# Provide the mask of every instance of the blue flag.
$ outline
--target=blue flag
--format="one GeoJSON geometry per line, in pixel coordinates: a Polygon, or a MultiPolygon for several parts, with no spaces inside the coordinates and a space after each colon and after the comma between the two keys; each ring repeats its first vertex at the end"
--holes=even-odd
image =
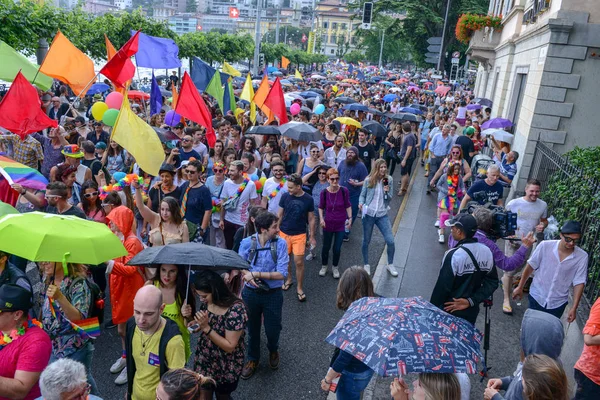
{"type": "MultiPolygon", "coordinates": [[[[157,69],[177,68],[182,66],[181,61],[178,56],[179,49],[175,42],[172,39],[149,36],[140,32],[138,46],[138,52],[134,55],[136,56],[136,66],[157,69]]],[[[132,37],[137,31],[131,31],[132,37]]]]}
{"type": "Polygon", "coordinates": [[[162,95],[158,84],[153,73],[152,78],[150,98],[150,104],[151,116],[159,113],[162,107],[162,95]]]}
{"type": "Polygon", "coordinates": [[[357,80],[365,80],[365,76],[363,72],[360,70],[359,69],[357,76],[357,80]]]}
{"type": "Polygon", "coordinates": [[[191,77],[193,82],[199,91],[204,92],[216,71],[216,70],[206,63],[197,57],[193,57],[191,72],[191,77]]]}
{"type": "Polygon", "coordinates": [[[348,73],[351,74],[353,73],[354,69],[353,64],[351,63],[348,68],[348,73]]]}

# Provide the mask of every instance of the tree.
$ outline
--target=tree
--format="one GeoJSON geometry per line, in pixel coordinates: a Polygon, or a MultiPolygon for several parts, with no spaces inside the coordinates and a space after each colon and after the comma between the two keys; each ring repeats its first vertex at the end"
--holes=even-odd
{"type": "MultiPolygon", "coordinates": [[[[279,35],[279,42],[287,44],[291,47],[298,48],[302,50],[306,50],[307,44],[306,42],[302,42],[303,35],[309,36],[310,28],[299,28],[291,26],[287,26],[287,43],[286,40],[286,28],[281,25],[279,35]]],[[[276,30],[273,29],[267,32],[263,37],[263,42],[275,43],[276,30]]]]}
{"type": "Polygon", "coordinates": [[[361,61],[365,60],[365,55],[359,50],[353,50],[349,52],[344,56],[344,59],[347,63],[351,63],[356,64],[361,61]]]}
{"type": "Polygon", "coordinates": [[[281,43],[277,44],[267,43],[262,43],[261,45],[260,52],[264,54],[265,59],[266,63],[279,61],[282,58],[280,57],[288,54],[288,49],[286,45],[281,43]]]}

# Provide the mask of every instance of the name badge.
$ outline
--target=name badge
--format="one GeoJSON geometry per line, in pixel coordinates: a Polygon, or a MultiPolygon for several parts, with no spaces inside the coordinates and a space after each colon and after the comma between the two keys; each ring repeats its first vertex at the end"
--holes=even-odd
{"type": "Polygon", "coordinates": [[[154,366],[158,366],[160,365],[160,361],[159,356],[155,354],[150,352],[149,355],[148,360],[148,364],[154,366]]]}

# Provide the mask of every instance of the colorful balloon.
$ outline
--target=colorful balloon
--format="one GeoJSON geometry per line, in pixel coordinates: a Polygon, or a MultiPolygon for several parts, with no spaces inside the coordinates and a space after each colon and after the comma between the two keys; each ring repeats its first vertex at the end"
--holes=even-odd
{"type": "Polygon", "coordinates": [[[290,109],[290,113],[293,115],[297,115],[300,111],[301,110],[301,106],[299,104],[295,103],[291,105],[290,109]]]}
{"type": "Polygon", "coordinates": [[[338,91],[338,87],[339,86],[335,85],[332,87],[332,91],[335,93],[339,92],[338,91]]]}
{"type": "Polygon", "coordinates": [[[114,109],[119,110],[121,107],[123,100],[123,96],[121,93],[117,92],[112,92],[106,97],[105,101],[109,109],[114,109]]]}
{"type": "Polygon", "coordinates": [[[257,182],[258,180],[258,175],[256,174],[252,174],[250,177],[250,178],[253,182],[257,182]]]}
{"type": "Polygon", "coordinates": [[[107,104],[103,102],[97,102],[93,104],[91,109],[92,115],[96,121],[101,121],[103,116],[105,112],[109,109],[107,104]]]}
{"type": "Polygon", "coordinates": [[[166,113],[165,118],[165,124],[172,127],[176,125],[181,122],[181,116],[174,111],[175,110],[171,110],[166,113]]]}
{"type": "Polygon", "coordinates": [[[318,104],[315,108],[314,113],[318,115],[321,115],[325,110],[325,106],[322,104],[318,104]]]}
{"type": "Polygon", "coordinates": [[[104,114],[102,118],[102,122],[106,125],[111,127],[115,125],[117,119],[119,114],[119,110],[113,109],[108,109],[104,114]]]}

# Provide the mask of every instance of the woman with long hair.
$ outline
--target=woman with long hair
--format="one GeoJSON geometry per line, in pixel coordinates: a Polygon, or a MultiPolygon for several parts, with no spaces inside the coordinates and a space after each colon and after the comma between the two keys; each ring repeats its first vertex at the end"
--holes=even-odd
{"type": "Polygon", "coordinates": [[[308,177],[303,185],[303,189],[308,192],[312,194],[312,187],[317,180],[316,172],[318,167],[325,164],[320,159],[320,151],[317,145],[311,142],[309,146],[310,150],[310,158],[302,158],[298,164],[297,169],[297,173],[303,178],[308,177]]]}
{"type": "Polygon", "coordinates": [[[388,214],[389,203],[391,201],[393,189],[393,180],[392,176],[388,174],[386,161],[383,159],[377,159],[369,175],[365,180],[359,198],[359,207],[362,213],[363,238],[362,249],[364,268],[369,275],[371,272],[368,258],[369,256],[369,247],[374,227],[377,226],[386,241],[388,263],[386,268],[393,277],[398,276],[398,273],[393,264],[395,251],[394,238],[392,231],[392,226],[388,214]]]}
{"type": "Polygon", "coordinates": [[[88,180],[83,183],[80,190],[80,197],[82,200],[82,208],[88,218],[97,222],[104,223],[106,222],[106,213],[102,205],[102,203],[99,197],[99,189],[97,183],[91,180],[88,180]]]}
{"type": "Polygon", "coordinates": [[[296,172],[299,158],[299,144],[296,140],[288,138],[284,138],[283,147],[283,160],[286,164],[286,173],[291,174],[296,172]]]}
{"type": "Polygon", "coordinates": [[[191,353],[190,346],[190,333],[187,328],[187,324],[193,319],[193,310],[195,310],[195,296],[188,287],[187,276],[185,268],[179,265],[167,264],[163,264],[156,268],[156,272],[152,278],[146,282],[146,285],[153,285],[161,290],[165,306],[162,313],[162,316],[170,319],[177,323],[185,345],[186,360],[188,360],[191,353]]]}
{"type": "Polygon", "coordinates": [[[459,172],[464,182],[468,181],[472,174],[471,168],[464,158],[463,153],[462,147],[459,145],[453,145],[450,151],[450,155],[443,160],[440,165],[438,171],[436,171],[434,176],[431,180],[430,184],[433,188],[437,184],[437,180],[439,179],[441,175],[447,173],[448,164],[451,162],[458,163],[460,167],[460,171],[459,172]]]}
{"type": "MultiPolygon", "coordinates": [[[[330,368],[321,383],[321,389],[329,392],[332,380],[339,377],[336,394],[337,400],[360,400],[362,392],[366,387],[371,379],[374,371],[362,362],[348,353],[336,348],[333,355],[330,368]]],[[[338,309],[345,311],[355,301],[364,297],[375,297],[374,290],[371,279],[364,269],[357,266],[352,266],[343,272],[338,285],[336,303],[338,309]]]]}
{"type": "Polygon", "coordinates": [[[394,173],[398,158],[397,154],[400,150],[401,146],[402,135],[401,124],[398,123],[391,126],[387,137],[385,140],[385,154],[384,154],[388,169],[390,170],[390,176],[394,173]]]}
{"type": "Polygon", "coordinates": [[[219,227],[220,217],[220,204],[218,207],[216,203],[220,202],[220,195],[226,178],[227,170],[226,165],[221,161],[215,161],[212,167],[212,175],[207,178],[205,185],[210,191],[213,204],[210,227],[210,244],[220,248],[226,248],[223,232],[219,227]]]}
{"type": "Polygon", "coordinates": [[[61,262],[40,262],[45,290],[45,296],[42,308],[42,321],[44,329],[52,339],[52,355],[50,359],[50,363],[60,358],[69,358],[83,363],[86,368],[88,382],[91,386],[91,393],[95,395],[99,394],[95,381],[91,374],[91,368],[94,349],[93,341],[90,337],[85,337],[74,329],[69,321],[80,321],[92,317],[89,314],[93,300],[90,288],[86,280],[87,268],[80,264],[66,263],[66,271],[61,262]]]}
{"type": "Polygon", "coordinates": [[[194,316],[194,321],[190,322],[189,326],[197,325],[196,332],[201,331],[196,349],[193,369],[203,375],[209,375],[216,381],[215,389],[201,389],[208,394],[208,399],[212,399],[213,391],[217,400],[226,400],[231,399],[231,394],[236,390],[243,366],[245,355],[245,329],[248,318],[246,307],[241,299],[232,293],[221,276],[209,269],[196,274],[194,282],[194,290],[201,300],[202,304],[194,316]]]}
{"type": "Polygon", "coordinates": [[[164,164],[160,167],[159,174],[160,180],[153,185],[148,192],[148,202],[147,206],[154,212],[159,212],[159,208],[163,198],[170,196],[176,199],[179,199],[181,194],[181,190],[174,182],[175,173],[175,167],[169,164],[164,164]]]}
{"type": "Polygon", "coordinates": [[[333,251],[332,270],[334,279],[339,279],[340,275],[338,264],[341,254],[341,248],[345,231],[350,229],[352,218],[352,211],[349,192],[347,188],[340,186],[339,182],[340,176],[338,170],[334,168],[330,168],[327,172],[327,178],[329,182],[329,187],[321,192],[319,204],[319,213],[320,225],[323,230],[323,242],[321,254],[322,266],[319,272],[320,277],[324,277],[327,273],[329,252],[333,244],[333,251]]]}
{"type": "Polygon", "coordinates": [[[459,380],[455,374],[445,373],[420,373],[418,378],[413,383],[413,392],[411,393],[405,381],[401,378],[395,378],[390,386],[391,394],[393,400],[407,400],[411,398],[414,400],[461,400],[461,388],[459,380]]]}
{"type": "Polygon", "coordinates": [[[68,192],[67,196],[68,202],[72,205],[81,207],[82,200],[81,199],[81,187],[76,181],[76,176],[77,168],[71,165],[65,163],[58,166],[57,171],[55,175],[57,179],[65,184],[68,192]]]}
{"type": "Polygon", "coordinates": [[[215,142],[214,147],[209,150],[209,157],[207,167],[207,176],[209,177],[215,174],[213,170],[215,163],[224,161],[224,145],[222,141],[217,139],[215,142]]]}
{"type": "Polygon", "coordinates": [[[452,160],[447,166],[447,172],[440,177],[437,184],[438,194],[438,213],[439,222],[438,241],[443,244],[445,240],[444,234],[445,221],[453,217],[457,212],[462,199],[466,191],[463,179],[460,175],[461,164],[452,160]]]}
{"type": "Polygon", "coordinates": [[[161,378],[160,382],[156,390],[156,400],[211,400],[202,395],[200,388],[214,385],[214,381],[210,378],[189,370],[182,368],[167,371],[161,378]]]}
{"type": "Polygon", "coordinates": [[[257,148],[256,140],[251,136],[243,136],[240,141],[240,147],[237,153],[237,159],[241,159],[244,153],[249,153],[253,155],[255,159],[255,166],[260,166],[262,161],[260,153],[257,148]]]}
{"type": "Polygon", "coordinates": [[[127,151],[120,145],[116,141],[111,140],[109,145],[103,156],[102,164],[106,166],[111,176],[118,172],[127,172],[129,165],[129,159],[127,151]]]}

